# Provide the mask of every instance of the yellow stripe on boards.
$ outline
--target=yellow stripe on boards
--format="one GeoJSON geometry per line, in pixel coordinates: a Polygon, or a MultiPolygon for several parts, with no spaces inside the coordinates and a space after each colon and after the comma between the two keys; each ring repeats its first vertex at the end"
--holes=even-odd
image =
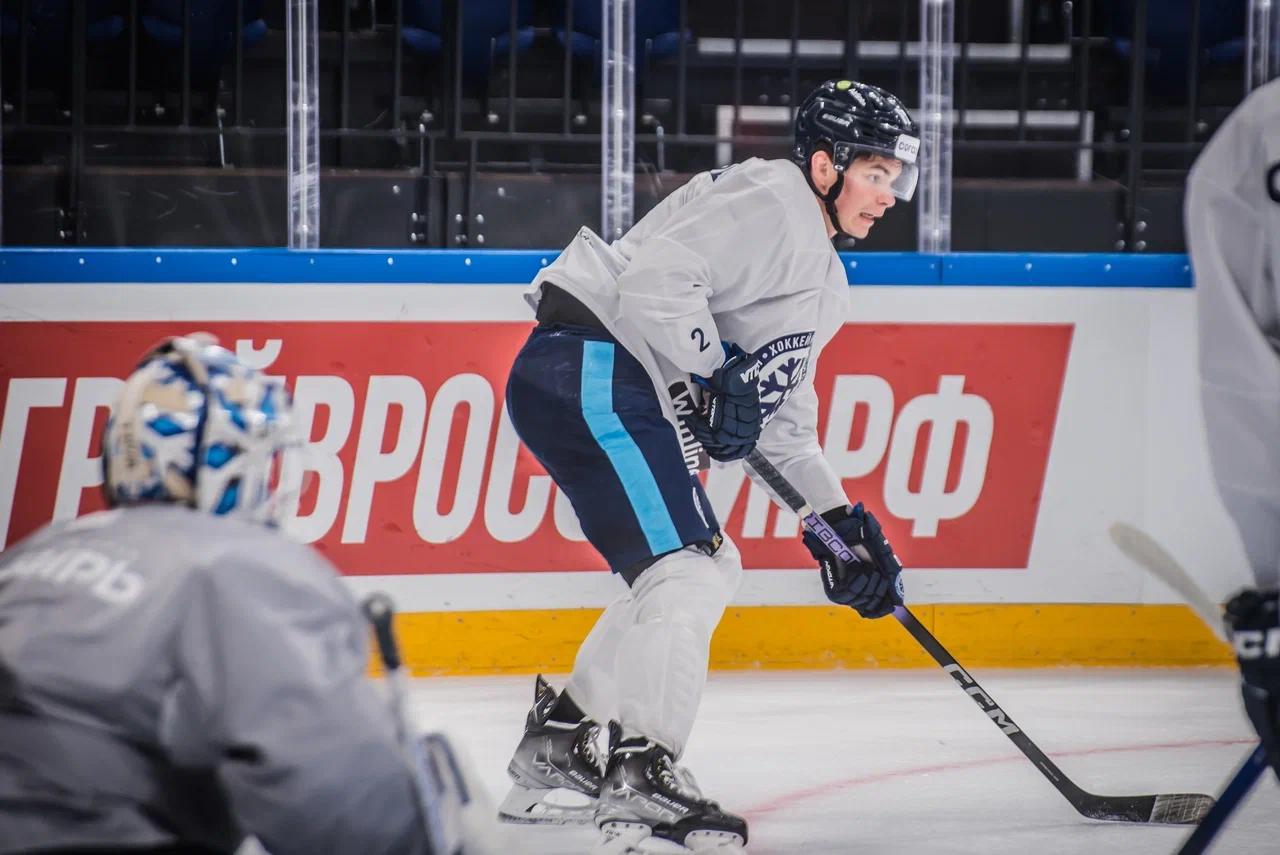
{"type": "MultiPolygon", "coordinates": [[[[949,604],[912,606],[913,611],[965,667],[1124,666],[1214,666],[1232,663],[1231,653],[1185,605],[1049,604],[949,604]]],[[[712,641],[711,659],[713,669],[788,669],[929,667],[935,664],[892,617],[867,622],[846,608],[805,606],[762,606],[728,608],[712,641]]],[[[568,672],[577,649],[602,610],[598,609],[402,613],[396,621],[404,660],[416,675],[568,672]]]]}

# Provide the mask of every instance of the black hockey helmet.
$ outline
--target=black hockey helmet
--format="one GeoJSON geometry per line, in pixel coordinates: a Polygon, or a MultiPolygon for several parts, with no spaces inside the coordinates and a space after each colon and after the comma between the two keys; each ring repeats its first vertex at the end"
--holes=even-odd
{"type": "Polygon", "coordinates": [[[849,80],[829,80],[818,86],[799,106],[795,119],[792,158],[801,168],[814,191],[826,204],[834,222],[834,201],[843,186],[843,173],[858,153],[877,154],[902,162],[902,172],[890,187],[894,196],[905,201],[912,198],[918,177],[917,158],[920,146],[918,126],[897,96],[876,86],[849,80]],[[825,196],[813,186],[809,170],[810,157],[819,148],[829,150],[838,177],[836,183],[825,196]]]}

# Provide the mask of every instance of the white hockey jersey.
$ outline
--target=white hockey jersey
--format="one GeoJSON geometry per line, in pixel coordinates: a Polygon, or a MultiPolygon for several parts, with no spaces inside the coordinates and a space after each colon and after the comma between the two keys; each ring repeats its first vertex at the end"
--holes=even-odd
{"type": "Polygon", "coordinates": [[[1184,218],[1197,295],[1202,397],[1212,468],[1222,498],[1239,531],[1260,588],[1280,585],[1280,81],[1274,81],[1251,94],[1224,123],[1197,160],[1189,177],[1184,218]]]}
{"type": "Polygon", "coordinates": [[[710,376],[723,362],[722,340],[761,355],[761,400],[765,425],[757,447],[818,511],[846,505],[844,489],[821,453],[817,437],[817,397],[812,384],[818,354],[845,321],[849,288],[840,259],[830,243],[820,209],[800,170],[789,161],[754,159],[698,175],[666,198],[612,245],[584,227],[553,264],[541,271],[526,297],[536,307],[542,283],[549,281],[571,293],[600,319],[616,339],[643,364],[655,383],[668,420],[680,431],[676,407],[691,374],[710,376]]]}

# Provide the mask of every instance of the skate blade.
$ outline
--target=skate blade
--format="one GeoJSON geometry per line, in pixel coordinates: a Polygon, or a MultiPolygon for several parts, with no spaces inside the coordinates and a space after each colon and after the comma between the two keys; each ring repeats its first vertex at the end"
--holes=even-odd
{"type": "Polygon", "coordinates": [[[669,839],[652,836],[652,828],[645,824],[621,821],[605,822],[601,827],[602,839],[591,855],[688,855],[692,853],[708,853],[712,855],[745,855],[744,843],[739,835],[720,831],[693,831],[687,834],[683,846],[669,839]]]}
{"type": "Polygon", "coordinates": [[[565,788],[537,789],[515,784],[499,807],[497,816],[502,822],[525,824],[560,825],[586,825],[592,823],[596,805],[596,799],[579,792],[565,788]]]}
{"type": "Polygon", "coordinates": [[[745,853],[744,842],[739,834],[723,831],[701,830],[695,830],[686,835],[685,846],[691,852],[708,852],[714,855],[738,855],[738,853],[745,853]]]}

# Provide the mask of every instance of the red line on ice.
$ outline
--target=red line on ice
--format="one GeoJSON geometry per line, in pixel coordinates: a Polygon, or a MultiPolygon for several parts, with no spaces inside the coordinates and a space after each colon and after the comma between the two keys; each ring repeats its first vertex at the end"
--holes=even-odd
{"type": "MultiPolygon", "coordinates": [[[[831,795],[840,791],[865,785],[926,774],[952,772],[1019,762],[1029,762],[1022,754],[885,771],[827,783],[786,793],[743,812],[748,821],[756,821],[766,815],[812,798],[831,795]]],[[[1249,739],[1221,739],[1170,743],[1162,743],[1057,751],[1052,754],[1052,758],[1089,756],[1107,754],[1255,744],[1249,739]]]]}

